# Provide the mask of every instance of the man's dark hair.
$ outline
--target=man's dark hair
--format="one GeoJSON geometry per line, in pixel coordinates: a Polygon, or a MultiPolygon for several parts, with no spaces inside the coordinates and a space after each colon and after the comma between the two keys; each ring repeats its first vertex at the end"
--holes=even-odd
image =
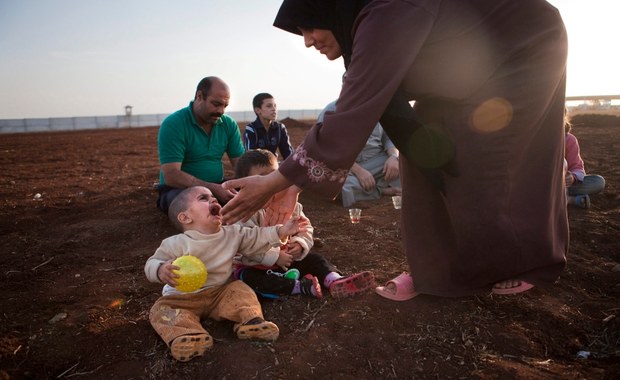
{"type": "Polygon", "coordinates": [[[236,178],[240,178],[247,177],[252,167],[266,167],[271,166],[273,162],[277,162],[277,158],[273,153],[268,150],[262,149],[256,149],[247,151],[240,157],[236,165],[235,170],[235,174],[236,178]]]}
{"type": "Polygon", "coordinates": [[[202,94],[205,99],[206,98],[213,84],[216,77],[210,76],[202,79],[197,86],[196,91],[196,96],[199,90],[202,94]]]}
{"type": "Polygon", "coordinates": [[[256,108],[261,108],[262,104],[265,99],[273,99],[273,97],[271,94],[267,93],[258,93],[253,99],[253,109],[256,108]]]}

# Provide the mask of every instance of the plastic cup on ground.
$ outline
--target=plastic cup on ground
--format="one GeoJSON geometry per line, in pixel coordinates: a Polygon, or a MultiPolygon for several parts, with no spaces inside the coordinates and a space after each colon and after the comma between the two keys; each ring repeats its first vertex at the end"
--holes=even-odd
{"type": "Polygon", "coordinates": [[[353,209],[349,209],[349,214],[351,222],[351,223],[355,224],[359,223],[359,222],[361,218],[361,212],[362,210],[358,208],[351,208],[353,209]]]}
{"type": "Polygon", "coordinates": [[[400,196],[392,196],[392,202],[395,209],[401,209],[402,201],[402,197],[400,196]]]}

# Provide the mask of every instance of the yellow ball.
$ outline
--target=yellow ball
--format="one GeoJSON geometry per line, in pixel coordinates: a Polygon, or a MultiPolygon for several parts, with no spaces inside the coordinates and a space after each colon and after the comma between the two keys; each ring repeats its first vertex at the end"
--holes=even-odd
{"type": "Polygon", "coordinates": [[[179,267],[180,269],[172,271],[180,277],[175,280],[178,284],[175,289],[185,292],[191,292],[196,290],[203,286],[207,278],[207,270],[203,262],[195,256],[188,255],[182,256],[174,260],[172,264],[179,267]]]}

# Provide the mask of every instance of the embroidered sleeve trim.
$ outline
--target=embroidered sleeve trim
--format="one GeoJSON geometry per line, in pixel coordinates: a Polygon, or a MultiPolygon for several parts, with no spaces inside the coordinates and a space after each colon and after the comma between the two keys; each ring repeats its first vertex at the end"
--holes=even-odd
{"type": "Polygon", "coordinates": [[[335,182],[344,183],[344,182],[349,171],[344,169],[332,170],[326,164],[322,162],[309,157],[303,145],[300,145],[295,151],[293,155],[293,160],[298,162],[299,164],[307,169],[307,175],[311,182],[317,182],[328,181],[335,182]]]}

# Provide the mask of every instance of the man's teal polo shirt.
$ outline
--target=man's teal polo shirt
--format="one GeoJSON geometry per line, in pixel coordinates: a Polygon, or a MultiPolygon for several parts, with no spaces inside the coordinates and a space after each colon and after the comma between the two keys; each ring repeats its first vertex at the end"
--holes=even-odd
{"type": "MultiPolygon", "coordinates": [[[[181,162],[181,170],[207,182],[220,183],[224,180],[224,172],[222,159],[225,152],[232,158],[240,157],[244,152],[238,125],[229,115],[223,115],[213,127],[209,134],[198,124],[192,111],[193,100],[188,106],[168,116],[161,124],[158,135],[158,150],[160,164],[181,162]]],[[[160,170],[160,183],[165,184],[165,179],[160,170]]]]}

